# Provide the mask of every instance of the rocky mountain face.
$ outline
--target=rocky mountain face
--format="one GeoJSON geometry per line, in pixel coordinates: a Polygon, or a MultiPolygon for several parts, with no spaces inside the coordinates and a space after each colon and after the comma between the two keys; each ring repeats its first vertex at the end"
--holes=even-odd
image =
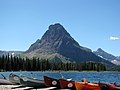
{"type": "Polygon", "coordinates": [[[120,65],[120,60],[119,56],[115,56],[106,52],[100,48],[98,48],[97,51],[93,51],[93,53],[100,57],[112,62],[113,63],[117,65],[120,65]]]}
{"type": "Polygon", "coordinates": [[[35,57],[46,56],[44,57],[53,56],[54,54],[55,59],[57,56],[57,59],[61,57],[64,57],[64,60],[62,59],[63,61],[65,60],[72,61],[72,62],[76,62],[89,61],[102,62],[111,64],[110,62],[103,59],[104,58],[99,57],[93,53],[92,52],[90,49],[80,46],[78,42],[74,40],[71,36],[65,29],[61,24],[57,23],[53,25],[50,25],[48,29],[42,37],[42,38],[37,40],[36,42],[31,45],[29,49],[25,52],[25,55],[29,57],[35,57]]]}
{"type": "Polygon", "coordinates": [[[117,59],[120,60],[120,56],[117,56],[117,59]]]}

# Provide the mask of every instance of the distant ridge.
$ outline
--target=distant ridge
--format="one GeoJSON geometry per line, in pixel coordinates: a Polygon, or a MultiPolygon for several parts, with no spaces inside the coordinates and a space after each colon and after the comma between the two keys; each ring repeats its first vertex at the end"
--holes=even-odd
{"type": "Polygon", "coordinates": [[[35,57],[39,57],[44,56],[42,57],[48,58],[48,57],[52,59],[52,60],[56,60],[64,62],[66,60],[72,62],[81,62],[88,61],[101,62],[109,64],[111,64],[110,62],[105,60],[105,59],[99,57],[93,53],[92,53],[91,49],[89,49],[85,47],[80,46],[78,42],[74,40],[71,36],[65,29],[61,24],[57,23],[53,25],[50,25],[48,29],[42,37],[43,38],[39,39],[29,47],[29,48],[25,53],[26,56],[30,58],[35,57]],[[56,58],[58,59],[55,59],[56,58]]]}
{"type": "Polygon", "coordinates": [[[119,56],[115,56],[106,52],[100,48],[98,48],[97,51],[93,51],[93,53],[100,57],[105,59],[117,65],[120,65],[120,57],[119,56]]]}
{"type": "Polygon", "coordinates": [[[11,55],[15,55],[13,56],[19,55],[23,53],[23,51],[4,51],[0,50],[0,56],[5,55],[9,55],[7,54],[11,55]]]}

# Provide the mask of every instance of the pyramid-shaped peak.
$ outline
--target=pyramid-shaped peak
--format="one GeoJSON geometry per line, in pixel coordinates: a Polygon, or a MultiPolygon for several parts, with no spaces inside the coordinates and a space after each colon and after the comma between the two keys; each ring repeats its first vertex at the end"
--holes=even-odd
{"type": "MultiPolygon", "coordinates": [[[[73,62],[78,62],[89,61],[89,60],[97,62],[103,62],[103,59],[99,57],[92,53],[90,49],[80,46],[78,42],[74,40],[74,39],[61,24],[57,23],[54,24],[49,26],[48,29],[42,37],[43,38],[39,39],[34,43],[30,46],[30,47],[25,53],[27,56],[32,58],[33,57],[37,57],[42,56],[48,58],[50,56],[56,55],[56,54],[66,58],[64,58],[60,59],[64,61],[64,59],[69,60],[73,62]]],[[[55,59],[56,61],[56,56],[55,59]]]]}
{"type": "Polygon", "coordinates": [[[65,28],[59,23],[54,23],[56,24],[53,24],[49,26],[49,30],[61,30],[65,28]]]}
{"type": "Polygon", "coordinates": [[[97,52],[104,54],[110,54],[108,53],[102,49],[100,47],[99,49],[98,47],[97,52]]]}
{"type": "Polygon", "coordinates": [[[58,39],[59,38],[60,39],[69,38],[73,39],[63,26],[59,23],[54,23],[56,24],[53,24],[49,26],[47,31],[46,32],[43,36],[42,39],[44,38],[45,39],[50,39],[48,40],[53,39],[58,39]]]}
{"type": "Polygon", "coordinates": [[[100,48],[98,48],[97,51],[102,52],[100,51],[104,51],[100,48]]]}

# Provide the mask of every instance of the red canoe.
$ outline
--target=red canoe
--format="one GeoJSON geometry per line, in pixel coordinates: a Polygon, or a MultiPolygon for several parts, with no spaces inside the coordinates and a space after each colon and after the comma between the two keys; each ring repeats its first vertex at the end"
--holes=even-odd
{"type": "Polygon", "coordinates": [[[100,83],[101,90],[120,90],[120,87],[117,87],[113,84],[100,83]]]}
{"type": "Polygon", "coordinates": [[[75,82],[73,81],[69,81],[62,79],[59,80],[59,81],[61,89],[65,89],[76,90],[75,86],[75,82]]]}
{"type": "Polygon", "coordinates": [[[49,76],[44,76],[44,81],[46,86],[51,87],[55,87],[60,88],[60,85],[59,80],[53,78],[47,77],[49,76]]]}

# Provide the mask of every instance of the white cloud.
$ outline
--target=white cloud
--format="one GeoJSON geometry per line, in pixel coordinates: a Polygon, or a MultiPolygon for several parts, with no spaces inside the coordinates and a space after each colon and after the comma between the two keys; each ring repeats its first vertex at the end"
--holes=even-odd
{"type": "Polygon", "coordinates": [[[116,40],[120,39],[119,37],[111,36],[110,35],[110,40],[116,40]]]}

